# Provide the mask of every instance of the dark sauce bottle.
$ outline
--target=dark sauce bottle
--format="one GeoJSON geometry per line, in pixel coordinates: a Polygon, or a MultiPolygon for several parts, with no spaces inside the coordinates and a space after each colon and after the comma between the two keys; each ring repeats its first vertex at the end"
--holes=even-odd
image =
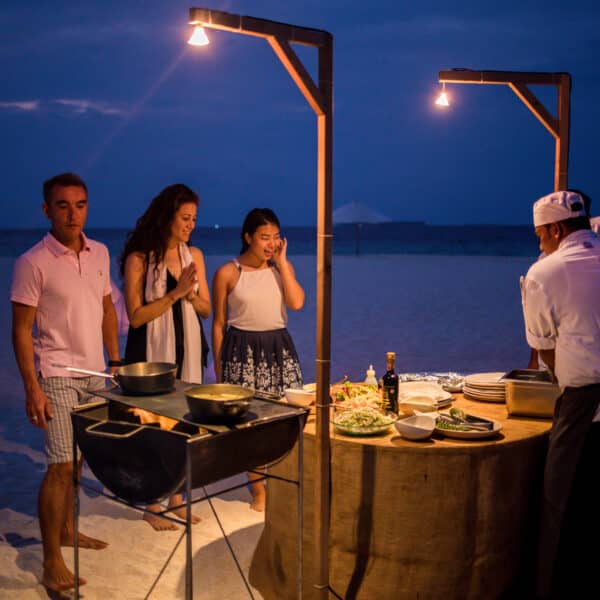
{"type": "Polygon", "coordinates": [[[397,413],[398,409],[398,387],[399,379],[394,370],[395,356],[395,352],[387,352],[386,355],[387,369],[382,379],[382,391],[384,407],[387,410],[397,413]]]}

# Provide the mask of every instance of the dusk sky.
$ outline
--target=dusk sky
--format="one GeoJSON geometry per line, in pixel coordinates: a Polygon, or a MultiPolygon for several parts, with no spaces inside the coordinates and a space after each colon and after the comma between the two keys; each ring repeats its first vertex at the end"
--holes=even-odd
{"type": "MultiPolygon", "coordinates": [[[[170,183],[183,182],[201,194],[199,225],[239,225],[250,207],[271,206],[286,225],[314,224],[316,208],[316,118],[265,40],[210,30],[208,48],[189,48],[188,8],[196,5],[330,31],[334,37],[334,208],[356,199],[395,220],[420,220],[435,224],[491,223],[530,224],[532,201],[553,190],[554,139],[507,86],[448,85],[452,106],[442,112],[434,106],[438,70],[459,67],[488,70],[569,72],[572,76],[569,185],[586,191],[593,197],[592,213],[600,215],[600,181],[597,146],[600,139],[600,3],[596,0],[529,1],[439,0],[361,2],[334,0],[243,1],[223,0],[196,4],[174,0],[27,3],[3,0],[0,15],[0,157],[4,185],[0,201],[3,228],[42,227],[46,224],[40,210],[42,181],[57,172],[76,171],[88,182],[90,196],[89,227],[131,227],[153,196],[170,183]]],[[[555,114],[556,88],[531,88],[555,114]]],[[[294,46],[315,77],[316,50],[294,46]]]]}

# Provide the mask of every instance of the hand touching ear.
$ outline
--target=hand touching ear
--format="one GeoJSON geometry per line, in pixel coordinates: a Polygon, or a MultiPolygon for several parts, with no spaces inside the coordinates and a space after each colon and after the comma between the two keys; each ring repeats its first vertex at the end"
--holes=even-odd
{"type": "Polygon", "coordinates": [[[287,238],[283,238],[279,240],[279,244],[275,249],[273,253],[273,260],[277,266],[281,265],[287,261],[287,238]]]}

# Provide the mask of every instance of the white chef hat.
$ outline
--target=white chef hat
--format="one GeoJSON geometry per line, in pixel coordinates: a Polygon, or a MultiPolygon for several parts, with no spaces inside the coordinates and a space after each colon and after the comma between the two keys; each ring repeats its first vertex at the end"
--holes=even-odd
{"type": "Polygon", "coordinates": [[[533,219],[535,227],[576,217],[586,216],[583,198],[579,193],[567,191],[557,191],[541,198],[534,203],[533,208],[533,219]]]}

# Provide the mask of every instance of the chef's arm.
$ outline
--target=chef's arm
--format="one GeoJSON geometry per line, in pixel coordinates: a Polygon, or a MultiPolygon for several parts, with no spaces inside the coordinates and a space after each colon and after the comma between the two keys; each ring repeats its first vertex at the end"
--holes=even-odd
{"type": "Polygon", "coordinates": [[[45,428],[47,419],[51,418],[51,410],[48,399],[39,385],[35,368],[33,340],[33,327],[35,320],[37,308],[12,301],[12,340],[16,360],[23,382],[26,399],[26,413],[38,427],[45,428]]]}
{"type": "Polygon", "coordinates": [[[111,295],[109,294],[103,297],[103,313],[102,328],[103,344],[109,359],[113,361],[118,361],[120,357],[118,334],[118,321],[111,295]]]}
{"type": "Polygon", "coordinates": [[[530,350],[530,356],[527,369],[539,369],[538,352],[536,349],[532,348],[530,350]]]}
{"type": "Polygon", "coordinates": [[[545,350],[539,349],[538,351],[539,355],[550,371],[555,379],[555,349],[554,348],[545,350]]]}
{"type": "Polygon", "coordinates": [[[295,272],[293,266],[288,260],[284,260],[277,265],[281,277],[286,305],[290,310],[299,310],[303,307],[305,299],[305,294],[303,289],[295,277],[295,272]]]}
{"type": "Polygon", "coordinates": [[[222,382],[221,361],[221,355],[223,342],[227,326],[227,304],[228,286],[227,277],[228,264],[218,270],[215,274],[212,285],[213,307],[212,340],[212,345],[214,361],[214,369],[217,382],[222,382]]]}
{"type": "MultiPolygon", "coordinates": [[[[189,293],[189,289],[182,290],[180,285],[162,297],[144,305],[144,294],[146,274],[146,261],[141,253],[132,253],[126,258],[124,277],[124,294],[129,321],[132,328],[137,328],[153,320],[169,310],[176,301],[189,293]]],[[[180,276],[180,282],[184,278],[180,276]]]]}
{"type": "Polygon", "coordinates": [[[192,255],[193,261],[196,266],[197,291],[193,290],[185,297],[192,305],[196,313],[205,319],[209,317],[211,312],[211,307],[210,294],[207,283],[204,257],[202,252],[198,248],[192,247],[190,249],[192,255]]]}
{"type": "Polygon", "coordinates": [[[521,288],[526,337],[529,346],[533,349],[532,354],[537,350],[538,357],[543,361],[553,375],[554,374],[555,364],[555,345],[558,334],[555,321],[553,317],[552,301],[548,296],[543,285],[528,273],[528,277],[521,281],[521,288]]]}

